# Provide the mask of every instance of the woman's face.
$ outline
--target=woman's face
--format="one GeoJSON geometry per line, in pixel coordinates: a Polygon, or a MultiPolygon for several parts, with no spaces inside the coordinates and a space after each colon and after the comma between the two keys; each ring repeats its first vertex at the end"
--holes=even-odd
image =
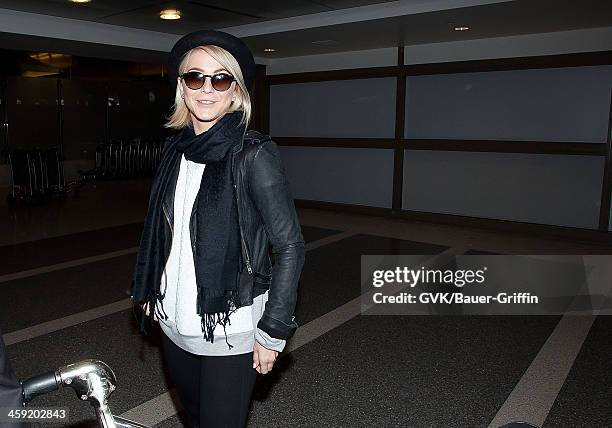
{"type": "MultiPolygon", "coordinates": [[[[195,90],[188,88],[182,78],[178,78],[178,85],[187,108],[190,112],[194,130],[197,135],[209,129],[228,111],[234,97],[235,97],[236,85],[235,81],[231,82],[230,88],[224,91],[218,91],[213,88],[210,77],[206,77],[203,86],[199,89],[195,90]]],[[[199,71],[207,75],[213,75],[222,72],[230,74],[222,65],[215,60],[207,53],[200,49],[194,49],[188,59],[186,71],[199,71]]]]}

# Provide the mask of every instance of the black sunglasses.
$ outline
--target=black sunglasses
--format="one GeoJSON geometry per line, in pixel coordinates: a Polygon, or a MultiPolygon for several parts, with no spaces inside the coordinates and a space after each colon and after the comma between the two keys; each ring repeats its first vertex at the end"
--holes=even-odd
{"type": "Polygon", "coordinates": [[[224,91],[228,90],[235,79],[232,75],[225,73],[220,73],[212,75],[207,75],[199,71],[190,71],[184,73],[180,76],[183,80],[188,88],[193,90],[197,90],[203,87],[206,77],[210,77],[212,86],[216,91],[224,91]]]}

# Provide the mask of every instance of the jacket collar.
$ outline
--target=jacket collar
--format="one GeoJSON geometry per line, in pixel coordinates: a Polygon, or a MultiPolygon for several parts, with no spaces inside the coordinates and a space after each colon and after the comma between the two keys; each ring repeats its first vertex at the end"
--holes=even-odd
{"type": "MultiPolygon", "coordinates": [[[[244,135],[243,137],[240,142],[241,143],[236,144],[232,149],[232,154],[236,154],[237,153],[243,149],[244,141],[244,135]]],[[[246,131],[245,134],[246,136],[246,131]]]]}

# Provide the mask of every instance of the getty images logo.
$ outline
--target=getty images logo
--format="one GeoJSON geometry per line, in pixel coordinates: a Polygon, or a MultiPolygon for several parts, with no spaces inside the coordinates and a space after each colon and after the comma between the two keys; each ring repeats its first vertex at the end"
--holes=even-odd
{"type": "Polygon", "coordinates": [[[440,284],[451,284],[460,288],[466,285],[481,284],[485,281],[485,272],[487,268],[486,266],[481,269],[475,270],[471,269],[459,270],[445,269],[447,270],[435,269],[425,269],[423,266],[418,269],[411,269],[407,267],[397,267],[393,270],[377,270],[373,271],[373,280],[372,282],[374,287],[381,287],[387,284],[405,284],[413,288],[419,283],[440,284]]]}

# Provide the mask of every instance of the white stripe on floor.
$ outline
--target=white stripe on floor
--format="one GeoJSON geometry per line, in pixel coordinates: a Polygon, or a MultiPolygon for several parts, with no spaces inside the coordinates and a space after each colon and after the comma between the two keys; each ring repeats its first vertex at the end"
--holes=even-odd
{"type": "Polygon", "coordinates": [[[510,422],[519,421],[528,422],[537,426],[542,426],[559,393],[593,323],[595,316],[564,316],[539,352],[489,425],[489,428],[497,428],[510,422]]]}
{"type": "MultiPolygon", "coordinates": [[[[3,338],[7,346],[28,340],[66,328],[119,312],[128,309],[133,306],[130,298],[123,300],[58,319],[50,321],[27,328],[4,334],[3,338]]],[[[137,251],[137,247],[127,249],[53,265],[7,275],[0,276],[0,282],[12,280],[68,268],[133,253],[137,251]]],[[[305,249],[307,251],[350,237],[356,234],[352,232],[341,232],[306,244],[305,249]]]]}
{"type": "MultiPolygon", "coordinates": [[[[109,259],[130,254],[137,253],[139,247],[133,247],[125,249],[84,258],[69,261],[56,264],[3,275],[0,275],[0,283],[6,282],[65,269],[109,259]]],[[[342,232],[306,244],[305,247],[307,251],[356,235],[354,232],[342,232]]]]}
{"type": "Polygon", "coordinates": [[[0,283],[16,280],[60,270],[109,259],[135,253],[138,251],[138,247],[130,248],[93,256],[47,266],[27,270],[3,275],[0,275],[0,283]]]}
{"type": "MultiPolygon", "coordinates": [[[[565,314],[561,319],[552,333],[495,416],[488,428],[497,428],[505,424],[516,421],[523,421],[539,426],[543,425],[588,335],[592,325],[600,310],[596,308],[590,315],[576,315],[577,311],[565,314]]],[[[609,279],[612,275],[612,264],[607,263],[611,256],[592,255],[583,257],[585,266],[598,266],[587,276],[586,287],[577,295],[600,295],[607,296],[610,291],[609,279]]]]}
{"type": "Polygon", "coordinates": [[[339,233],[305,244],[305,250],[308,251],[318,248],[322,246],[330,244],[356,235],[358,234],[354,232],[347,231],[339,233]]]}
{"type": "Polygon", "coordinates": [[[4,341],[7,346],[22,342],[66,328],[103,317],[128,309],[132,307],[132,302],[130,298],[81,312],[58,319],[35,325],[31,327],[4,334],[3,337],[4,341]]]}
{"type": "Polygon", "coordinates": [[[178,413],[183,409],[178,398],[176,390],[174,388],[146,402],[145,402],[138,406],[131,409],[120,415],[123,418],[151,427],[173,415],[178,413]]]}

